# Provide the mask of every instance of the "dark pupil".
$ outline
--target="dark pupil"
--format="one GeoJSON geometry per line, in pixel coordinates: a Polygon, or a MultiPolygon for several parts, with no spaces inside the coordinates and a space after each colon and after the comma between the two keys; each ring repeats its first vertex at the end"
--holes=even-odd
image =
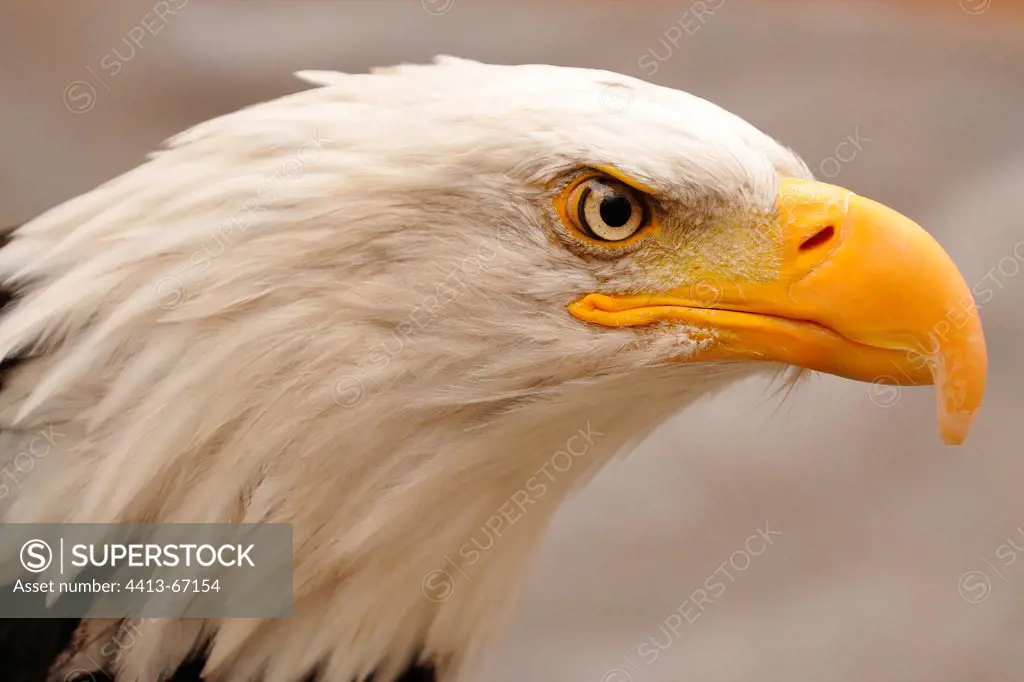
{"type": "Polygon", "coordinates": [[[606,197],[602,200],[600,207],[600,215],[605,224],[611,227],[615,228],[623,226],[630,220],[632,213],[632,205],[628,198],[620,194],[606,197]]]}

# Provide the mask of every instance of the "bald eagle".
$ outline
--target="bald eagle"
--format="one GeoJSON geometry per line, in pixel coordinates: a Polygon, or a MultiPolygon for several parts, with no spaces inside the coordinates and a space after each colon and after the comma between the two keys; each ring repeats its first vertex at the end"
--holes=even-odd
{"type": "Polygon", "coordinates": [[[405,65],[360,75],[303,71],[314,88],[211,120],[178,135],[139,167],[16,228],[0,250],[0,272],[8,301],[0,318],[0,357],[5,358],[0,415],[4,453],[16,453],[47,427],[60,434],[0,501],[3,522],[285,522],[294,528],[294,616],[288,619],[156,620],[132,623],[131,646],[108,646],[127,626],[118,620],[6,620],[0,628],[0,678],[9,681],[89,680],[267,682],[461,679],[501,628],[536,545],[559,503],[613,457],[688,404],[745,376],[816,370],[867,382],[937,385],[940,432],[948,443],[962,442],[983,395],[987,351],[971,293],[951,260],[923,229],[895,211],[837,186],[816,182],[800,157],[739,118],[698,97],[609,72],[539,65],[501,66],[443,57],[428,65],[405,65]],[[486,546],[477,531],[501,522],[503,531],[486,546]]]}

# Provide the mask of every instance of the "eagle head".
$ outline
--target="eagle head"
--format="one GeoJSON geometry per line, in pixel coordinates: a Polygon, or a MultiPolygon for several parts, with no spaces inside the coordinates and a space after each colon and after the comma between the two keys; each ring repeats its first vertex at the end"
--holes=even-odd
{"type": "Polygon", "coordinates": [[[223,116],[178,135],[143,165],[19,228],[0,251],[0,273],[15,297],[0,320],[0,353],[18,360],[0,393],[0,425],[14,444],[53,424],[62,437],[0,507],[7,522],[288,522],[294,528],[294,617],[286,620],[149,621],[133,647],[108,663],[119,680],[157,680],[201,647],[209,680],[295,682],[315,670],[323,681],[389,680],[417,661],[454,680],[506,617],[529,557],[559,502],[603,464],[686,404],[741,377],[793,367],[882,383],[938,384],[940,431],[948,442],[962,441],[984,390],[985,344],[970,291],[947,255],[925,231],[895,211],[840,187],[817,182],[798,156],[741,119],[696,96],[608,72],[537,65],[503,67],[441,57],[433,66],[401,66],[364,75],[301,73],[318,87],[223,116]]]}

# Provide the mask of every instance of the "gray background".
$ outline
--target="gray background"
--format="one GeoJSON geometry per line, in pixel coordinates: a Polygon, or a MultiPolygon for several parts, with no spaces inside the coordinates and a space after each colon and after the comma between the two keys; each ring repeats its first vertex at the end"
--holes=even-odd
{"type": "MultiPolygon", "coordinates": [[[[992,367],[985,406],[966,447],[946,449],[937,438],[932,389],[872,394],[866,385],[816,377],[783,400],[760,384],[744,384],[668,423],[629,458],[612,465],[559,515],[538,559],[511,631],[478,678],[495,682],[796,680],[934,682],[1019,680],[1024,651],[1024,560],[1006,541],[1024,548],[1024,460],[1021,456],[1024,274],[1012,251],[1024,238],[1024,16],[1011,0],[758,3],[728,0],[692,35],[681,40],[650,80],[696,92],[734,111],[796,149],[839,183],[898,208],[934,232],[973,285],[987,276],[995,295],[982,308],[992,367]],[[685,600],[765,523],[782,534],[727,585],[692,624],[686,621],[654,663],[637,653],[649,636],[666,643],[662,625],[685,600]],[[831,159],[844,138],[857,134],[870,140],[836,171],[831,159]]],[[[438,2],[425,8],[418,0],[307,2],[189,2],[109,78],[99,62],[115,48],[128,55],[123,38],[141,21],[154,2],[72,3],[0,1],[0,221],[19,222],[134,165],[164,137],[209,116],[302,87],[287,74],[302,67],[358,70],[445,53],[498,62],[546,62],[645,73],[639,61],[652,48],[665,57],[662,36],[680,21],[692,27],[691,2],[438,2]],[[80,79],[96,90],[87,112],[65,107],[64,89],[80,79]]]]}

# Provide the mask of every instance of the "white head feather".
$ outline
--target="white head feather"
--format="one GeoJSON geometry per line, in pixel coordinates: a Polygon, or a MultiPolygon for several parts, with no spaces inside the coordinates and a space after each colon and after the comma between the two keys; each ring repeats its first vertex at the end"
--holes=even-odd
{"type": "Polygon", "coordinates": [[[292,682],[320,663],[326,681],[346,682],[375,670],[384,681],[418,654],[455,678],[506,617],[532,550],[559,502],[610,458],[685,404],[752,370],[750,366],[666,363],[696,347],[684,329],[592,329],[567,315],[565,305],[583,292],[645,290],[649,276],[634,258],[605,260],[572,250],[551,228],[551,182],[580,165],[612,165],[678,201],[698,221],[716,206],[770,211],[779,175],[810,177],[801,160],[747,123],[697,97],[606,72],[543,66],[493,66],[442,57],[433,66],[402,66],[368,75],[306,73],[319,87],[206,122],[176,137],[146,164],[28,223],[0,253],[0,272],[22,295],[0,320],[0,353],[30,352],[0,393],[0,419],[10,453],[49,424],[62,435],[0,508],[6,522],[165,521],[294,523],[295,617],[287,621],[152,622],[116,662],[120,680],[147,682],[173,667],[203,636],[213,636],[209,668],[236,682],[265,667],[268,682],[292,682]],[[628,108],[608,107],[609,88],[625,95],[628,108]]]}

